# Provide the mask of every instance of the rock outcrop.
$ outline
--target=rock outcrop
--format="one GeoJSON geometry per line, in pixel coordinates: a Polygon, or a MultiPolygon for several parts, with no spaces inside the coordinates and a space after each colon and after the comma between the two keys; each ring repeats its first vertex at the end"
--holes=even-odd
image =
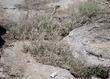
{"type": "Polygon", "coordinates": [[[70,34],[66,37],[65,37],[63,41],[67,43],[70,47],[70,48],[72,51],[73,57],[78,60],[82,62],[84,65],[89,67],[92,66],[97,66],[110,67],[110,23],[105,23],[107,24],[101,23],[97,23],[93,24],[85,25],[79,28],[77,28],[70,32],[70,34]]]}

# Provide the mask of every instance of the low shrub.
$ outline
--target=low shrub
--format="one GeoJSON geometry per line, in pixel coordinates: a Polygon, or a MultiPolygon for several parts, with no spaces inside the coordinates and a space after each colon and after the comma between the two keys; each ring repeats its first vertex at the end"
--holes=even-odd
{"type": "Polygon", "coordinates": [[[79,10],[81,15],[83,16],[87,16],[89,18],[96,17],[98,14],[99,13],[101,12],[101,8],[98,6],[97,5],[97,4],[91,1],[88,1],[86,2],[81,5],[80,4],[79,10]]]}

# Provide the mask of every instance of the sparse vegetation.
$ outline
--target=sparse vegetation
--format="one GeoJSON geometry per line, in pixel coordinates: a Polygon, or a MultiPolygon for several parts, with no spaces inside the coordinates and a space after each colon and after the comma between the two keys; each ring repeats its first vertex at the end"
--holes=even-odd
{"type": "Polygon", "coordinates": [[[33,22],[23,21],[23,23],[19,23],[14,26],[12,26],[9,30],[12,37],[13,38],[18,39],[22,39],[26,40],[27,39],[32,40],[36,40],[40,38],[46,40],[60,40],[61,38],[67,36],[70,31],[69,27],[70,28],[73,26],[69,25],[66,24],[64,25],[63,26],[58,24],[57,22],[52,22],[54,21],[50,20],[50,17],[45,17],[41,16],[43,17],[37,17],[33,22]]]}
{"type": "Polygon", "coordinates": [[[72,54],[67,45],[63,44],[61,44],[50,42],[39,40],[40,41],[36,41],[32,42],[32,46],[31,47],[27,46],[24,46],[24,50],[22,50],[26,53],[31,53],[31,54],[36,60],[36,62],[43,63],[43,64],[57,66],[68,70],[77,77],[89,77],[93,76],[93,75],[104,79],[108,78],[109,70],[109,68],[105,68],[101,66],[95,67],[96,66],[92,67],[84,67],[84,64],[80,61],[76,60],[72,55],[72,54]]]}
{"type": "MultiPolygon", "coordinates": [[[[31,55],[35,58],[37,62],[42,63],[48,65],[58,66],[62,68],[68,69],[72,73],[77,76],[85,76],[98,75],[102,77],[108,76],[107,75],[104,70],[103,72],[96,68],[89,69],[87,68],[83,68],[86,70],[82,70],[83,63],[77,60],[74,60],[74,59],[71,52],[67,46],[67,45],[58,44],[58,40],[59,41],[69,33],[74,27],[73,28],[74,23],[71,23],[63,24],[62,28],[61,25],[57,24],[57,22],[55,23],[49,18],[51,17],[37,17],[37,19],[36,19],[32,22],[24,21],[26,22],[16,24],[16,26],[12,26],[9,30],[10,32],[10,36],[12,39],[23,40],[30,40],[32,42],[32,46],[31,47],[25,46],[23,52],[26,53],[31,53],[31,55]],[[102,72],[103,76],[100,75],[102,72]]],[[[84,21],[83,19],[82,24],[84,21]]],[[[81,23],[80,21],[79,23],[81,23]]]]}
{"type": "MultiPolygon", "coordinates": [[[[81,62],[73,59],[72,54],[67,45],[59,44],[58,42],[64,37],[68,35],[70,31],[74,28],[73,23],[69,23],[61,25],[60,26],[57,22],[53,22],[50,18],[51,17],[37,17],[37,19],[36,19],[32,22],[27,22],[19,23],[15,26],[13,26],[9,29],[10,33],[10,37],[12,38],[11,41],[16,39],[19,40],[30,40],[32,42],[32,46],[31,47],[25,46],[24,45],[24,49],[23,52],[26,53],[31,53],[31,55],[35,58],[37,62],[49,65],[58,66],[69,70],[73,73],[79,72],[80,70],[79,65],[83,65],[81,64],[83,63],[77,64],[77,62],[81,62]]],[[[77,75],[79,75],[78,73],[77,75]]]]}
{"type": "Polygon", "coordinates": [[[82,16],[87,16],[89,18],[96,17],[101,10],[102,9],[98,6],[96,5],[98,4],[91,2],[93,1],[89,1],[87,2],[83,3],[85,4],[80,5],[80,8],[79,9],[82,16]]]}
{"type": "Polygon", "coordinates": [[[107,21],[107,19],[110,15],[110,11],[106,9],[102,9],[102,8],[98,6],[98,4],[91,0],[92,1],[88,1],[84,3],[81,5],[80,4],[79,10],[80,14],[82,17],[86,17],[89,22],[94,22],[98,20],[104,19],[105,20],[106,19],[107,21]]]}
{"type": "Polygon", "coordinates": [[[51,65],[63,68],[68,70],[73,74],[77,76],[78,76],[82,75],[80,74],[82,66],[83,66],[83,63],[81,61],[75,60],[75,59],[72,55],[71,50],[68,49],[70,48],[66,45],[61,43],[61,44],[55,42],[51,42],[40,40],[38,41],[36,41],[32,42],[32,46],[31,47],[29,46],[25,46],[24,44],[24,48],[23,52],[27,53],[31,53],[31,55],[35,58],[37,62],[42,63],[47,65],[51,65]]]}
{"type": "Polygon", "coordinates": [[[69,70],[72,73],[78,76],[89,76],[94,75],[98,76],[102,78],[106,78],[108,75],[108,71],[107,71],[102,68],[97,67],[89,68],[84,68],[84,70],[81,70],[80,65],[83,66],[83,63],[77,60],[74,60],[74,59],[71,52],[67,46],[68,45],[64,45],[58,44],[58,40],[59,41],[64,37],[68,35],[71,30],[73,30],[73,28],[77,26],[78,27],[86,23],[91,22],[94,18],[96,19],[99,15],[100,12],[103,12],[103,10],[95,4],[94,3],[90,1],[91,2],[87,2],[81,5],[79,9],[81,14],[80,19],[74,23],[73,22],[62,24],[60,25],[59,23],[52,20],[51,21],[51,17],[45,16],[35,16],[37,17],[33,20],[35,21],[28,21],[28,20],[21,22],[23,23],[18,23],[14,26],[11,26],[11,28],[9,28],[9,33],[11,40],[16,40],[14,39],[21,40],[30,40],[32,42],[32,46],[31,47],[25,46],[23,52],[26,53],[31,53],[31,55],[35,58],[37,62],[45,64],[50,65],[58,66],[69,70]],[[79,64],[77,63],[79,62],[79,64]]]}
{"type": "Polygon", "coordinates": [[[24,50],[25,51],[27,51],[31,53],[34,58],[35,58],[37,62],[50,65],[58,66],[62,67],[61,66],[65,65],[65,63],[69,62],[71,58],[70,55],[71,57],[70,53],[71,54],[69,50],[67,50],[66,45],[59,45],[55,43],[51,42],[49,42],[40,40],[38,41],[34,41],[32,44],[32,46],[27,48],[26,46],[24,50]]]}

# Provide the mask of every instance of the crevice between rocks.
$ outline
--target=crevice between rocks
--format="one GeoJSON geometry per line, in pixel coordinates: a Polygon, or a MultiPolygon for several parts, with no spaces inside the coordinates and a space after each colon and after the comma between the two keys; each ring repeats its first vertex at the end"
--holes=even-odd
{"type": "Polygon", "coordinates": [[[106,59],[110,60],[110,58],[104,57],[100,54],[100,55],[95,54],[91,51],[86,50],[88,56],[89,55],[94,56],[98,58],[98,59],[100,58],[103,59],[101,58],[106,59]]]}

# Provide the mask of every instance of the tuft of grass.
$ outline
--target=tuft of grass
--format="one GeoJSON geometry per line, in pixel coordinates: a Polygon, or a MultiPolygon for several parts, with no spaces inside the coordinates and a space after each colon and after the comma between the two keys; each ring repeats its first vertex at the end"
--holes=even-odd
{"type": "Polygon", "coordinates": [[[91,1],[88,1],[84,3],[85,4],[80,5],[79,10],[81,15],[83,16],[87,16],[89,18],[96,17],[101,10],[102,9],[98,6],[97,5],[97,4],[91,1]]]}

